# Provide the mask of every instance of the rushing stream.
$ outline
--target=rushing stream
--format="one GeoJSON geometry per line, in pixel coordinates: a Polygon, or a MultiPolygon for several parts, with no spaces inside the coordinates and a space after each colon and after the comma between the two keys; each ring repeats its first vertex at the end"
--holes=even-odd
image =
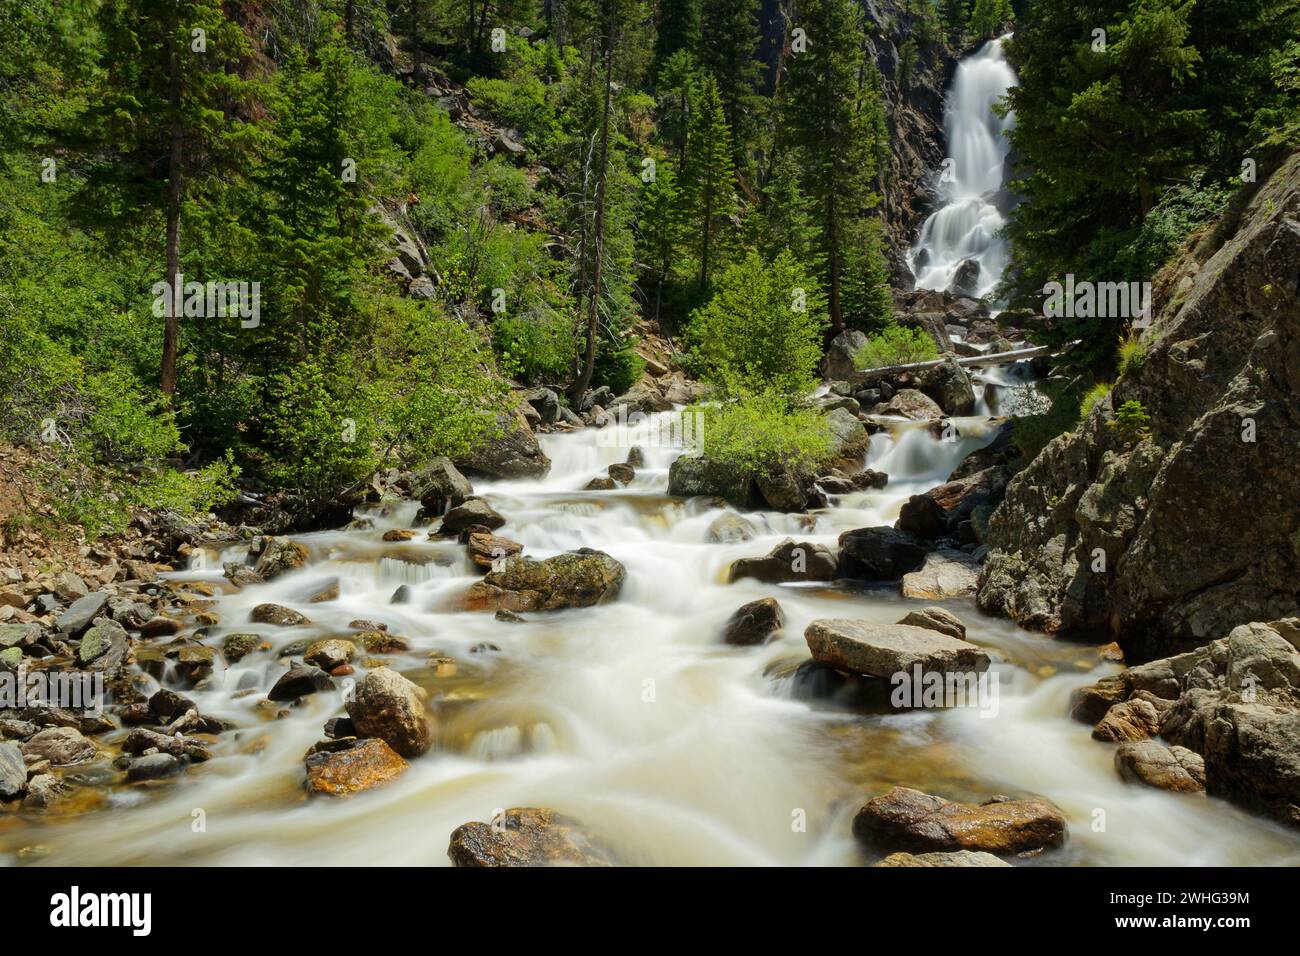
{"type": "MultiPolygon", "coordinates": [[[[411,526],[414,504],[374,511],[374,529],[304,534],[314,560],[304,569],[219,597],[212,642],[233,631],[258,631],[278,649],[309,636],[347,634],[353,618],[377,619],[410,640],[410,652],[383,657],[429,691],[439,726],[435,747],[385,788],[348,799],[305,798],[302,756],[342,705],[339,693],[309,696],[278,720],[264,695],[284,669],[274,650],[215,671],[209,689],[184,690],[203,710],[242,728],[218,737],[212,760],[155,789],[119,785],[100,806],[0,830],[0,851],[39,846],[28,860],[61,864],[445,864],[449,833],[460,824],[512,806],[553,806],[603,833],[624,862],[652,864],[854,864],[862,861],[850,833],[850,818],[864,799],[899,783],[963,800],[1034,791],[1058,803],[1071,823],[1069,842],[1032,862],[1180,864],[1300,863],[1300,837],[1203,795],[1172,794],[1125,785],[1111,766],[1112,751],[1066,715],[1070,690],[1111,670],[1091,647],[1065,644],[980,615],[968,600],[948,604],[968,625],[970,639],[995,652],[1000,694],[996,713],[971,708],[868,717],[795,699],[788,673],[809,655],[801,634],[809,620],[829,616],[896,622],[914,603],[882,589],[723,583],[731,560],[765,553],[786,534],[834,546],[839,531],[892,521],[907,496],[935,484],[993,432],[983,418],[959,420],[964,439],[941,443],[915,422],[873,436],[866,463],[891,475],[887,489],[847,495],[817,515],[750,514],[762,535],[748,543],[710,544],[705,533],[722,508],[665,496],[672,449],[645,447],[646,463],[631,486],[614,492],[578,490],[607,464],[625,459],[627,447],[600,447],[596,429],[542,437],[554,465],[546,480],[482,483],[476,488],[509,520],[499,533],[521,542],[535,559],[580,546],[604,549],[627,566],[627,584],[613,603],[505,623],[488,614],[441,612],[444,601],[477,578],[460,545],[442,541],[382,542],[385,529],[411,526]],[[719,628],[736,606],[765,595],[778,596],[788,619],[783,635],[763,647],[732,647],[719,641],[719,628]],[[278,628],[247,624],[249,609],[266,600],[300,608],[315,622],[310,627],[278,628]],[[336,576],[342,593],[334,602],[308,604],[305,597],[336,576]],[[442,676],[425,661],[432,652],[455,658],[458,668],[442,676]],[[402,583],[414,592],[408,604],[388,603],[402,583]],[[1105,811],[1105,831],[1093,831],[1096,810],[1105,811]],[[198,809],[207,827],[194,832],[198,809]]],[[[191,570],[174,577],[225,584],[213,570],[191,570]]]]}

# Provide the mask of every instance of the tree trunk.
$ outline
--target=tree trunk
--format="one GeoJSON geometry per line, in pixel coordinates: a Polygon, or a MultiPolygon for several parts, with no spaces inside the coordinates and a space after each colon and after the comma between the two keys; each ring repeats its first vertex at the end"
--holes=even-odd
{"type": "Polygon", "coordinates": [[[609,127],[612,98],[612,74],[615,39],[613,22],[611,22],[605,58],[605,84],[599,156],[599,169],[594,222],[593,249],[594,254],[593,273],[588,304],[588,317],[585,354],[581,371],[568,392],[575,399],[588,389],[594,373],[603,264],[605,201],[607,174],[609,127]]]}
{"type": "Polygon", "coordinates": [[[829,300],[828,305],[831,322],[830,331],[832,338],[844,329],[840,297],[841,283],[841,256],[839,220],[833,193],[828,199],[828,242],[830,254],[828,258],[829,278],[829,300]]]}
{"type": "MultiPolygon", "coordinates": [[[[180,220],[183,192],[182,176],[184,132],[181,110],[181,84],[179,55],[173,44],[169,52],[170,146],[167,195],[166,200],[166,259],[167,281],[171,292],[166,311],[160,378],[160,389],[169,398],[176,392],[177,378],[176,368],[179,342],[179,312],[182,294],[180,286],[180,220]]],[[[173,21],[173,36],[175,32],[175,21],[173,21]]]]}

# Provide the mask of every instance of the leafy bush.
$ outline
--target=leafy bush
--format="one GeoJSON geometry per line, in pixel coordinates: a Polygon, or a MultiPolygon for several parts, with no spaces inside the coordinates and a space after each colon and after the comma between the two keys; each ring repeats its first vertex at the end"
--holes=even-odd
{"type": "Polygon", "coordinates": [[[816,368],[821,356],[823,330],[828,322],[816,282],[787,251],[768,262],[752,251],[741,261],[727,268],[718,282],[718,291],[710,301],[692,316],[690,332],[693,349],[698,354],[705,379],[721,388],[729,397],[771,393],[782,395],[790,401],[811,391],[817,383],[816,368]]]}
{"type": "Polygon", "coordinates": [[[492,337],[503,371],[530,384],[560,381],[570,374],[570,366],[577,349],[577,340],[571,318],[560,312],[539,306],[520,316],[509,314],[498,317],[492,325],[492,337]]]}
{"type": "Polygon", "coordinates": [[[891,325],[875,335],[869,336],[867,342],[854,356],[855,366],[860,369],[871,369],[900,364],[932,360],[938,357],[937,347],[932,337],[922,329],[891,325]]]}
{"type": "Polygon", "coordinates": [[[768,391],[717,404],[698,404],[686,410],[683,415],[698,414],[704,454],[709,460],[735,467],[750,475],[767,474],[783,470],[807,474],[828,458],[832,446],[828,422],[820,409],[805,407],[790,407],[784,395],[768,391]]]}

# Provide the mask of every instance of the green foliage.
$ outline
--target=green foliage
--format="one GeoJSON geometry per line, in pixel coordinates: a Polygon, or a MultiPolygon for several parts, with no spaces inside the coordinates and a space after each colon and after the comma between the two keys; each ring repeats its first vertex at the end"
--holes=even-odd
{"type": "Polygon", "coordinates": [[[702,0],[703,6],[699,59],[716,85],[726,126],[729,132],[730,160],[738,171],[749,167],[748,146],[753,139],[761,100],[757,93],[760,66],[756,56],[759,38],[759,0],[702,0]]]}
{"type": "Polygon", "coordinates": [[[871,369],[900,364],[933,360],[938,357],[937,347],[932,337],[922,329],[891,325],[870,337],[854,356],[854,365],[860,369],[871,369]]]}
{"type": "Polygon", "coordinates": [[[1081,401],[1079,419],[1084,420],[1098,403],[1104,400],[1109,395],[1112,385],[1101,382],[1093,385],[1084,395],[1081,401]]]}
{"type": "Polygon", "coordinates": [[[492,337],[503,370],[527,383],[560,382],[569,374],[569,368],[578,347],[572,317],[542,307],[520,316],[509,314],[497,318],[492,327],[492,337]]]}
{"type": "Polygon", "coordinates": [[[1011,0],[973,0],[967,24],[970,34],[981,39],[995,36],[1008,23],[1013,19],[1011,0]]]}
{"type": "Polygon", "coordinates": [[[1143,439],[1150,433],[1150,418],[1141,402],[1134,400],[1130,400],[1123,403],[1114,413],[1114,417],[1107,422],[1107,426],[1113,429],[1123,441],[1129,443],[1143,439]]]}
{"type": "Polygon", "coordinates": [[[798,474],[809,474],[828,458],[832,445],[828,422],[819,408],[791,407],[784,395],[771,392],[762,392],[719,404],[694,405],[683,415],[699,415],[696,427],[701,429],[703,454],[711,461],[736,468],[748,475],[772,474],[788,471],[798,474]]]}
{"type": "Polygon", "coordinates": [[[1141,368],[1145,362],[1147,351],[1147,345],[1137,330],[1131,330],[1120,343],[1117,350],[1117,364],[1121,373],[1135,372],[1141,368]]]}
{"type": "Polygon", "coordinates": [[[731,133],[725,118],[718,88],[711,78],[706,78],[702,85],[689,136],[689,162],[685,170],[684,196],[691,233],[696,236],[695,250],[699,264],[699,285],[708,287],[711,270],[730,240],[730,219],[736,209],[731,133]]]}

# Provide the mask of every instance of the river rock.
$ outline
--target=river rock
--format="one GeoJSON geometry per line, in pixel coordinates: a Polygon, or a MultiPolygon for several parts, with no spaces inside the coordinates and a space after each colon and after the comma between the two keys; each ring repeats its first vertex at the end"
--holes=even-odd
{"type": "Polygon", "coordinates": [[[57,618],[55,626],[58,631],[72,638],[78,637],[89,628],[94,619],[104,611],[109,596],[106,591],[97,591],[78,598],[57,618]]]}
{"type": "Polygon", "coordinates": [[[633,411],[648,414],[673,410],[673,403],[661,391],[658,385],[650,377],[644,377],[625,392],[612,400],[606,408],[609,413],[616,413],[621,406],[627,406],[629,414],[633,411]]]}
{"type": "Polygon", "coordinates": [[[612,866],[613,861],[597,839],[577,821],[545,808],[516,808],[504,811],[500,819],[491,823],[472,822],[460,826],[452,833],[448,853],[453,865],[459,867],[612,866]]]}
{"type": "Polygon", "coordinates": [[[1006,486],[1006,472],[1002,466],[995,466],[937,486],[922,494],[913,496],[902,506],[896,526],[922,539],[931,539],[956,532],[958,524],[969,519],[976,506],[997,504],[1006,486]]]}
{"type": "Polygon", "coordinates": [[[860,460],[869,445],[869,436],[863,424],[854,413],[844,408],[834,408],[825,415],[830,441],[829,458],[832,463],[850,467],[860,466],[860,460]]]}
{"type": "Polygon", "coordinates": [[[848,329],[835,336],[827,346],[820,365],[820,373],[823,379],[829,381],[848,380],[856,370],[855,359],[858,352],[867,342],[867,337],[862,331],[848,329]]]}
{"type": "Polygon", "coordinates": [[[473,472],[491,477],[512,478],[544,477],[551,467],[550,459],[543,453],[532,430],[521,413],[517,412],[500,417],[496,423],[498,432],[495,436],[482,439],[467,453],[456,462],[458,466],[473,472]]]}
{"type": "Polygon", "coordinates": [[[421,502],[421,514],[426,517],[440,515],[461,504],[473,495],[472,485],[447,457],[438,456],[414,472],[410,479],[411,496],[421,502]]]}
{"type": "Polygon", "coordinates": [[[869,580],[897,580],[905,573],[921,568],[929,551],[916,537],[907,532],[884,526],[844,531],[838,538],[840,571],[846,577],[869,580]]]}
{"type": "MultiPolygon", "coordinates": [[[[1108,402],[1099,402],[1076,430],[1054,440],[1014,478],[988,525],[989,556],[981,576],[979,603],[984,611],[1008,616],[1027,627],[1072,636],[1117,640],[1133,664],[1169,656],[1214,641],[1244,622],[1272,620],[1295,614],[1300,555],[1296,534],[1296,478],[1300,465],[1300,248],[1295,223],[1300,220],[1300,154],[1292,154],[1226,226],[1227,242],[1194,244],[1169,264],[1168,274],[1183,287],[1168,293],[1145,338],[1145,360],[1120,374],[1108,402]],[[1115,407],[1139,401],[1151,420],[1151,435],[1133,442],[1108,425],[1115,407]],[[1090,573],[1097,548],[1106,554],[1106,573],[1090,573]],[[1243,441],[1247,421],[1259,440],[1243,441]]],[[[1207,778],[1212,792],[1214,774],[1207,756],[1207,778]]]]}
{"type": "Polygon", "coordinates": [[[306,565],[310,556],[308,549],[302,544],[283,537],[269,537],[262,540],[260,551],[253,570],[264,580],[269,580],[289,571],[300,569],[306,565]]]}
{"type": "Polygon", "coordinates": [[[300,626],[312,623],[304,615],[290,608],[278,604],[266,603],[255,606],[250,615],[252,622],[269,624],[282,627],[300,626]]]}
{"type": "Polygon", "coordinates": [[[927,607],[909,613],[897,623],[899,624],[927,628],[960,640],[964,640],[966,636],[966,628],[962,621],[954,614],[941,607],[927,607]]]}
{"type": "Polygon", "coordinates": [[[1164,717],[1173,706],[1173,702],[1156,697],[1146,692],[1139,692],[1137,696],[1113,705],[1092,730],[1093,739],[1106,742],[1138,741],[1157,735],[1164,717]]]}
{"type": "Polygon", "coordinates": [[[472,585],[456,602],[461,610],[492,611],[503,609],[519,612],[588,607],[616,598],[627,576],[623,565],[604,552],[583,548],[540,561],[517,555],[506,559],[503,567],[489,572],[483,580],[472,585]]]}
{"type": "Polygon", "coordinates": [[[635,479],[635,470],[633,466],[625,463],[616,463],[608,466],[607,471],[608,475],[614,480],[620,484],[625,485],[629,484],[635,479]]]}
{"type": "Polygon", "coordinates": [[[272,701],[289,701],[320,692],[328,692],[334,690],[334,684],[329,675],[317,667],[305,664],[295,664],[279,678],[268,693],[267,698],[272,701]]]}
{"type": "Polygon", "coordinates": [[[905,388],[897,391],[882,410],[885,415],[896,416],[916,421],[938,420],[944,417],[943,409],[929,396],[917,389],[905,388]]]}
{"type": "Polygon", "coordinates": [[[27,770],[22,751],[18,743],[7,741],[0,744],[0,801],[10,801],[16,799],[23,794],[27,786],[27,770]]]}
{"type": "Polygon", "coordinates": [[[56,726],[44,728],[21,745],[24,757],[29,761],[36,759],[45,759],[55,766],[70,766],[93,760],[97,754],[96,746],[73,727],[56,726]]]}
{"type": "Polygon", "coordinates": [[[952,275],[947,291],[955,295],[972,297],[976,295],[979,287],[981,268],[979,261],[973,258],[966,258],[959,262],[952,275]]]}
{"type": "Polygon", "coordinates": [[[327,672],[352,661],[356,654],[356,646],[351,641],[337,638],[333,638],[315,642],[309,646],[303,656],[304,662],[315,666],[327,672]]]}
{"type": "Polygon", "coordinates": [[[918,388],[935,401],[946,415],[953,416],[970,416],[975,410],[975,396],[970,376],[954,359],[948,358],[940,365],[920,371],[917,375],[918,388]]]}
{"type": "Polygon", "coordinates": [[[471,526],[478,525],[493,531],[506,523],[506,519],[497,512],[482,498],[471,498],[449,511],[443,518],[440,529],[443,534],[455,534],[471,526]]]}
{"type": "Polygon", "coordinates": [[[751,540],[757,535],[757,530],[749,520],[735,513],[727,512],[714,519],[710,524],[706,532],[706,539],[711,542],[727,544],[751,540]]]}
{"type": "Polygon", "coordinates": [[[918,665],[923,673],[984,672],[991,664],[988,655],[978,646],[931,629],[902,624],[878,624],[866,621],[845,619],[822,619],[811,622],[805,631],[805,638],[814,660],[834,668],[885,679],[902,672],[910,673],[918,665]]]}
{"type": "Polygon", "coordinates": [[[853,832],[858,839],[875,848],[915,853],[944,852],[967,850],[1006,856],[1035,851],[1063,844],[1067,831],[1066,821],[1058,808],[1044,799],[1004,800],[977,805],[951,802],[939,797],[903,787],[896,787],[887,793],[867,801],[853,821],[853,832]]]}
{"type": "Polygon", "coordinates": [[[736,645],[751,645],[765,643],[773,633],[784,627],[784,614],[776,598],[767,597],[743,605],[733,613],[724,626],[723,636],[726,643],[736,645]]]}
{"type": "Polygon", "coordinates": [[[521,543],[503,537],[481,532],[475,532],[470,534],[467,540],[467,552],[471,560],[476,566],[485,570],[490,570],[506,558],[520,554],[524,548],[521,543]]]}
{"type": "Polygon", "coordinates": [[[369,672],[356,686],[351,699],[346,702],[347,711],[359,735],[382,738],[397,754],[406,757],[420,756],[430,748],[432,737],[424,701],[425,691],[395,671],[382,666],[369,672]]]}
{"type": "Polygon", "coordinates": [[[767,556],[740,559],[732,563],[729,573],[729,581],[734,582],[743,578],[751,578],[767,583],[818,582],[831,582],[837,577],[837,562],[833,554],[822,544],[798,543],[788,537],[775,547],[767,556]]]}
{"type": "Polygon", "coordinates": [[[965,552],[953,549],[941,549],[928,555],[921,569],[904,575],[900,583],[900,594],[905,598],[929,600],[943,600],[974,595],[977,585],[979,564],[973,557],[965,552]]]}
{"type": "Polygon", "coordinates": [[[248,633],[237,633],[228,635],[224,640],[222,647],[223,654],[228,662],[236,663],[252,652],[260,648],[263,643],[263,638],[259,635],[248,633]]]}
{"type": "Polygon", "coordinates": [[[598,476],[591,479],[584,488],[584,490],[597,491],[610,491],[615,490],[617,486],[613,479],[607,476],[598,476]]]}
{"type": "Polygon", "coordinates": [[[167,753],[156,753],[143,755],[132,760],[127,767],[127,779],[134,782],[167,778],[179,774],[183,768],[182,762],[174,755],[167,753]]]}
{"type": "Polygon", "coordinates": [[[410,764],[381,739],[372,738],[356,741],[353,745],[340,750],[318,751],[309,754],[305,759],[307,775],[306,788],[310,795],[345,796],[373,789],[391,782],[403,773],[410,764]]]}
{"type": "Polygon", "coordinates": [[[78,665],[90,671],[112,672],[120,667],[126,656],[129,646],[129,638],[124,628],[113,620],[102,620],[84,634],[78,647],[77,656],[78,665]]]}
{"type": "Polygon", "coordinates": [[[673,461],[670,467],[668,493],[680,497],[709,496],[722,498],[737,508],[748,508],[757,506],[761,499],[750,475],[737,467],[711,461],[702,455],[697,456],[684,454],[673,461]]]}
{"type": "Polygon", "coordinates": [[[1205,788],[1205,762],[1198,754],[1179,746],[1167,747],[1153,739],[1123,742],[1115,752],[1115,766],[1121,777],[1129,782],[1140,783],[1160,789],[1181,792],[1203,792],[1205,788]]]}
{"type": "Polygon", "coordinates": [[[891,854],[873,865],[876,867],[918,867],[922,868],[941,867],[1008,867],[1012,865],[989,853],[960,850],[953,852],[933,852],[916,854],[899,852],[891,854]]]}

